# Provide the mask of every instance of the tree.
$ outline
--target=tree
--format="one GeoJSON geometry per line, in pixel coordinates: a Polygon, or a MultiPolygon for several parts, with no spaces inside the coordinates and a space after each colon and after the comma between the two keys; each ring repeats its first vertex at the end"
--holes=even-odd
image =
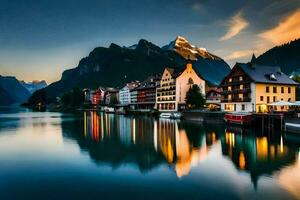
{"type": "Polygon", "coordinates": [[[191,86],[187,93],[186,97],[186,101],[187,107],[191,109],[195,109],[203,107],[205,103],[205,100],[198,85],[195,85],[195,84],[191,86]]]}
{"type": "Polygon", "coordinates": [[[110,99],[110,100],[109,104],[113,106],[114,105],[118,104],[119,102],[116,96],[114,95],[112,95],[110,99]]]}
{"type": "Polygon", "coordinates": [[[84,100],[84,95],[83,91],[78,88],[73,88],[72,90],[64,94],[61,99],[62,104],[65,106],[77,107],[83,104],[84,100]]]}

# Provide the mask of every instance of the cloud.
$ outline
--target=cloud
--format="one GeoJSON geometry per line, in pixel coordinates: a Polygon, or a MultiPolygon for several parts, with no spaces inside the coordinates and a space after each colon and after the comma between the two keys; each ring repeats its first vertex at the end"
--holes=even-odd
{"type": "Polygon", "coordinates": [[[228,61],[238,59],[250,58],[251,54],[252,56],[253,50],[241,50],[239,51],[235,51],[226,56],[225,55],[225,60],[230,60],[228,61]]]}
{"type": "Polygon", "coordinates": [[[250,24],[242,17],[242,11],[240,11],[230,19],[229,24],[229,29],[227,33],[222,37],[219,39],[222,41],[227,40],[232,38],[238,34],[250,24]]]}
{"type": "Polygon", "coordinates": [[[259,34],[260,37],[272,43],[277,45],[289,42],[290,41],[295,39],[300,38],[300,9],[298,9],[290,15],[280,21],[278,25],[274,27],[259,34]]]}

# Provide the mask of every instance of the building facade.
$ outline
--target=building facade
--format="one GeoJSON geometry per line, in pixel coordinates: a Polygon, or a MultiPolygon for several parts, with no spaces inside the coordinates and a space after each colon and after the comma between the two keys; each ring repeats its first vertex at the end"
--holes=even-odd
{"type": "Polygon", "coordinates": [[[220,109],[221,103],[221,89],[216,87],[212,88],[210,88],[206,93],[206,104],[209,109],[220,109]]]}
{"type": "Polygon", "coordinates": [[[156,99],[156,89],[159,84],[160,78],[159,74],[155,76],[151,76],[149,77],[144,81],[142,82],[140,86],[136,88],[137,92],[137,97],[136,108],[139,109],[153,109],[155,105],[156,99]]]}
{"type": "Polygon", "coordinates": [[[157,87],[156,104],[156,108],[161,111],[177,111],[185,108],[185,102],[186,94],[191,86],[195,84],[199,86],[204,97],[205,95],[205,80],[198,75],[193,68],[191,63],[189,62],[182,71],[177,73],[174,69],[170,68],[165,68],[165,69],[161,78],[159,86],[157,87]]]}
{"type": "Polygon", "coordinates": [[[107,105],[114,104],[118,104],[119,102],[119,90],[114,88],[107,88],[105,96],[105,102],[107,105]]]}
{"type": "Polygon", "coordinates": [[[221,110],[233,112],[267,112],[272,109],[285,112],[286,108],[274,108],[268,105],[273,102],[282,101],[288,101],[292,102],[295,101],[296,95],[296,89],[297,83],[281,72],[280,68],[268,66],[257,65],[252,59],[251,63],[243,64],[245,63],[238,63],[234,66],[229,74],[222,81],[221,85],[222,91],[221,106],[221,110]]]}
{"type": "Polygon", "coordinates": [[[138,87],[139,83],[138,81],[134,81],[136,82],[127,83],[124,87],[119,90],[119,103],[124,106],[126,106],[130,104],[131,102],[131,95],[130,91],[137,87],[138,87]]]}

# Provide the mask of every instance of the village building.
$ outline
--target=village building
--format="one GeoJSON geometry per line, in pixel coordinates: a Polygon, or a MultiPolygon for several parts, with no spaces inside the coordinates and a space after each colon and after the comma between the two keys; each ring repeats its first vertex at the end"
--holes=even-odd
{"type": "Polygon", "coordinates": [[[177,111],[185,108],[186,100],[186,94],[191,86],[195,84],[199,86],[201,92],[205,97],[205,80],[200,76],[196,72],[193,68],[192,64],[189,60],[185,67],[182,71],[178,72],[171,68],[165,68],[165,69],[161,78],[159,86],[157,87],[156,104],[156,108],[160,111],[177,111]]]}
{"type": "Polygon", "coordinates": [[[261,65],[256,64],[255,56],[254,55],[250,63],[236,63],[229,74],[223,79],[220,85],[222,89],[221,110],[235,112],[267,112],[271,110],[286,111],[287,107],[277,107],[279,106],[272,107],[268,104],[279,101],[284,101],[291,102],[295,101],[296,95],[296,89],[297,83],[291,79],[285,74],[278,67],[261,65]]]}
{"type": "Polygon", "coordinates": [[[205,98],[206,98],[206,103],[207,107],[211,110],[213,109],[215,110],[219,110],[221,106],[221,89],[217,87],[212,87],[207,90],[205,98]]]}
{"type": "Polygon", "coordinates": [[[91,101],[92,105],[99,105],[103,103],[104,103],[105,93],[105,89],[100,87],[98,89],[91,91],[91,101]]]}
{"type": "Polygon", "coordinates": [[[144,81],[136,88],[131,92],[131,104],[134,109],[148,109],[146,110],[152,109],[154,108],[156,100],[156,88],[159,83],[160,79],[160,76],[158,75],[154,76],[151,76],[149,77],[144,81]]]}
{"type": "Polygon", "coordinates": [[[126,106],[130,104],[131,102],[131,95],[130,91],[139,86],[139,82],[138,81],[134,81],[134,82],[127,83],[124,87],[119,90],[119,102],[122,106],[126,106]]]}
{"type": "Polygon", "coordinates": [[[107,88],[106,90],[105,99],[105,103],[106,105],[110,105],[110,104],[114,103],[118,104],[119,100],[119,90],[114,88],[107,88]],[[114,101],[116,102],[113,102],[114,101]]]}

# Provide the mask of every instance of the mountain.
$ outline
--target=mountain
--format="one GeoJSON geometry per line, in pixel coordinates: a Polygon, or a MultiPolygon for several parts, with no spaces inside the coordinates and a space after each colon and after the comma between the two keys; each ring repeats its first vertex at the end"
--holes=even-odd
{"type": "Polygon", "coordinates": [[[221,60],[220,58],[208,52],[205,48],[201,47],[197,47],[193,45],[191,45],[187,39],[181,36],[177,36],[175,40],[171,42],[167,45],[163,46],[162,49],[167,50],[173,50],[177,52],[178,54],[182,56],[186,59],[196,60],[202,58],[202,59],[221,60]]]}
{"type": "Polygon", "coordinates": [[[179,49],[183,49],[192,48],[190,53],[194,53],[193,61],[196,69],[206,80],[212,83],[218,84],[223,77],[224,74],[228,73],[230,69],[226,62],[210,53],[202,48],[197,48],[183,41],[181,37],[177,37],[175,41],[171,42],[167,47],[160,48],[160,47],[146,40],[142,39],[136,44],[129,47],[122,47],[116,44],[112,43],[108,48],[104,47],[97,47],[86,57],[81,59],[77,67],[64,71],[60,80],[51,84],[44,89],[47,96],[53,98],[62,94],[75,87],[86,88],[84,87],[95,88],[101,86],[120,86],[126,82],[134,80],[144,80],[150,75],[161,73],[165,67],[170,67],[181,70],[186,63],[187,57],[184,53],[180,53],[179,49]]]}
{"type": "Polygon", "coordinates": [[[300,39],[298,39],[279,46],[277,46],[267,51],[258,57],[256,61],[257,63],[262,64],[274,66],[280,66],[282,71],[288,75],[292,75],[292,73],[296,73],[299,72],[300,68],[300,54],[299,56],[300,48],[300,39]]]}
{"type": "Polygon", "coordinates": [[[22,85],[15,77],[11,77],[9,76],[5,77],[0,75],[0,105],[6,105],[19,104],[24,102],[27,101],[28,97],[31,95],[29,91],[24,87],[22,85]]]}
{"type": "Polygon", "coordinates": [[[44,88],[48,86],[47,85],[46,81],[42,80],[41,81],[35,80],[31,82],[30,82],[20,81],[20,82],[31,94],[36,91],[44,88]]]}
{"type": "Polygon", "coordinates": [[[202,47],[198,47],[189,43],[187,39],[181,36],[177,36],[175,40],[171,42],[167,45],[163,46],[161,49],[174,51],[186,59],[190,59],[193,60],[193,64],[195,69],[207,80],[211,83],[217,85],[218,85],[223,78],[225,74],[229,73],[230,69],[229,65],[222,59],[219,57],[210,53],[206,49],[202,47]]]}

